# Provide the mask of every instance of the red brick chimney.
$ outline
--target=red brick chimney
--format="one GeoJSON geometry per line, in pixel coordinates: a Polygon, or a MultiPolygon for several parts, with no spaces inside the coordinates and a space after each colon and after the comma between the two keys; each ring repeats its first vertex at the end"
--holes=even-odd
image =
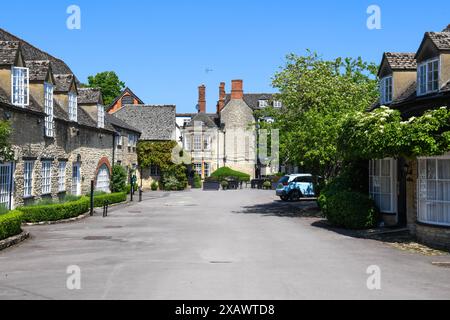
{"type": "Polygon", "coordinates": [[[199,94],[198,105],[199,109],[198,112],[201,113],[206,113],[206,87],[205,85],[201,85],[198,89],[199,89],[199,94]]]}
{"type": "Polygon", "coordinates": [[[220,113],[224,107],[225,106],[226,94],[225,87],[225,83],[223,82],[220,83],[219,92],[219,100],[217,104],[217,113],[220,113]]]}
{"type": "Polygon", "coordinates": [[[243,99],[243,80],[232,80],[232,84],[231,99],[243,99]]]}

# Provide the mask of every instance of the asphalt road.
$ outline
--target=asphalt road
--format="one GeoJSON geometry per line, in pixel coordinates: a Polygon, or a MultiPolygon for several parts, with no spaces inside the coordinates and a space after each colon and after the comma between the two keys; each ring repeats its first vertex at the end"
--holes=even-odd
{"type": "Polygon", "coordinates": [[[29,227],[32,238],[17,246],[0,252],[0,299],[403,299],[450,299],[450,269],[431,265],[435,261],[450,261],[450,256],[430,257],[398,250],[382,242],[353,238],[316,226],[318,218],[301,216],[298,209],[309,204],[286,205],[278,202],[271,191],[242,190],[244,191],[210,192],[194,191],[165,194],[155,193],[148,195],[143,203],[113,209],[107,219],[97,216],[71,224],[29,227]],[[367,267],[377,265],[381,271],[381,290],[369,290],[367,286],[367,267]],[[81,290],[68,290],[67,283],[69,266],[79,266],[81,290]]]}

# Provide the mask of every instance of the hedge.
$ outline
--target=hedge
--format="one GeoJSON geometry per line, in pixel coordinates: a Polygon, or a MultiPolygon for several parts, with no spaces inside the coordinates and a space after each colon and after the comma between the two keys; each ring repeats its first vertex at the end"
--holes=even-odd
{"type": "Polygon", "coordinates": [[[241,182],[246,182],[250,181],[250,175],[242,172],[236,171],[228,167],[222,167],[217,170],[213,173],[211,175],[208,180],[209,181],[218,181],[220,182],[228,178],[232,178],[237,180],[241,182]]]}
{"type": "Polygon", "coordinates": [[[0,215],[0,240],[4,240],[5,239],[19,234],[23,231],[21,229],[22,217],[22,213],[19,211],[12,211],[6,214],[0,215]]]}
{"type": "Polygon", "coordinates": [[[117,193],[107,194],[96,196],[94,198],[94,207],[103,207],[107,201],[109,205],[118,203],[125,202],[127,198],[127,194],[124,192],[120,193],[117,193]]]}
{"type": "Polygon", "coordinates": [[[65,203],[61,204],[57,204],[40,206],[35,206],[21,207],[17,209],[19,211],[23,213],[22,218],[23,222],[34,223],[42,222],[47,221],[55,221],[68,219],[73,218],[88,212],[90,208],[90,201],[88,197],[84,197],[79,200],[65,203]]]}

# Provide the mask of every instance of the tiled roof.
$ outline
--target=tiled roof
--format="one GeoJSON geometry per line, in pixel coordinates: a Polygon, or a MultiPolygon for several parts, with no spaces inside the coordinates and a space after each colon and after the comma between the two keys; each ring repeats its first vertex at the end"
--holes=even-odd
{"type": "Polygon", "coordinates": [[[54,75],[55,81],[55,92],[69,92],[70,88],[71,85],[74,79],[74,76],[71,74],[56,74],[54,75]]]}
{"type": "Polygon", "coordinates": [[[117,103],[119,99],[120,99],[127,93],[133,97],[138,101],[138,104],[142,105],[146,104],[128,87],[126,87],[121,93],[121,94],[114,99],[114,101],[105,109],[109,110],[117,103]]]}
{"type": "Polygon", "coordinates": [[[218,115],[216,114],[209,114],[203,113],[199,113],[193,116],[193,117],[187,126],[188,127],[194,127],[196,121],[197,122],[201,122],[205,125],[210,128],[217,127],[218,125],[217,121],[214,120],[218,119],[218,115]]]}
{"type": "Polygon", "coordinates": [[[11,65],[15,63],[15,60],[17,56],[17,52],[20,46],[19,42],[7,41],[0,41],[0,65],[11,65]]]}
{"type": "Polygon", "coordinates": [[[105,118],[106,122],[111,124],[114,127],[127,130],[130,131],[141,134],[141,131],[138,129],[130,125],[124,121],[108,113],[105,113],[105,118]]]}
{"type": "Polygon", "coordinates": [[[436,46],[439,50],[450,50],[450,32],[427,32],[426,34],[436,46]]]}
{"type": "Polygon", "coordinates": [[[50,67],[50,61],[48,60],[43,60],[41,61],[38,60],[34,61],[25,61],[26,67],[30,68],[29,69],[29,77],[30,81],[45,81],[50,67]]]}
{"type": "Polygon", "coordinates": [[[79,88],[78,91],[78,103],[81,104],[97,104],[102,102],[102,97],[101,90],[98,88],[79,88]]]}
{"type": "Polygon", "coordinates": [[[9,41],[20,42],[22,52],[25,60],[47,60],[51,61],[52,66],[52,70],[57,74],[69,74],[73,73],[70,69],[65,62],[35,47],[22,39],[18,38],[17,36],[13,35],[5,30],[0,28],[0,41],[9,41]]]}
{"type": "Polygon", "coordinates": [[[449,32],[450,34],[450,24],[441,32],[449,32]]]}
{"type": "MultiPolygon", "coordinates": [[[[264,93],[253,93],[249,94],[244,94],[244,95],[243,99],[248,106],[254,110],[259,109],[259,101],[262,100],[266,100],[271,101],[273,98],[274,94],[264,93]]],[[[231,94],[227,94],[226,97],[225,101],[225,105],[226,105],[230,102],[231,98],[231,94]]]]}
{"type": "Polygon", "coordinates": [[[386,52],[384,55],[390,66],[393,70],[416,70],[417,68],[417,63],[415,57],[415,53],[400,53],[386,52]]]}
{"type": "Polygon", "coordinates": [[[174,137],[176,126],[176,107],[172,105],[153,106],[149,105],[125,105],[123,108],[114,113],[115,116],[130,125],[140,130],[142,133],[141,139],[149,141],[171,141],[174,137]]]}
{"type": "MultiPolygon", "coordinates": [[[[43,113],[44,113],[43,107],[34,99],[32,95],[30,95],[29,99],[30,97],[29,105],[25,108],[17,107],[23,110],[30,110],[34,112],[43,113]]],[[[13,106],[11,103],[11,98],[0,86],[0,101],[11,106],[13,106]]]]}

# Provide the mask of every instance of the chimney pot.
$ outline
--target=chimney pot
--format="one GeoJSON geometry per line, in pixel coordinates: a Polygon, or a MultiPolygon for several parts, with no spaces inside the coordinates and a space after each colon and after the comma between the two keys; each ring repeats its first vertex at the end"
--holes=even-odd
{"type": "Polygon", "coordinates": [[[199,89],[199,95],[198,104],[199,108],[198,112],[201,113],[206,113],[206,87],[205,85],[201,85],[198,89],[199,89]]]}
{"type": "Polygon", "coordinates": [[[221,82],[219,88],[219,100],[217,106],[217,113],[220,113],[224,107],[225,105],[226,95],[225,86],[225,82],[221,82]]]}
{"type": "Polygon", "coordinates": [[[243,80],[232,80],[232,86],[231,99],[243,99],[243,80]]]}

